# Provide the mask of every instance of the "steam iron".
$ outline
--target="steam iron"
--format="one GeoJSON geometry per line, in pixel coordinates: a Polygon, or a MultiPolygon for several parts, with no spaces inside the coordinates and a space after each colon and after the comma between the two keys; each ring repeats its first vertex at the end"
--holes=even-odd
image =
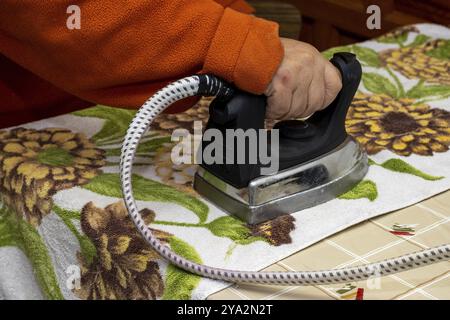
{"type": "Polygon", "coordinates": [[[235,137],[226,135],[222,142],[223,132],[256,129],[264,132],[265,98],[240,92],[234,93],[234,89],[224,81],[212,75],[197,75],[189,76],[171,83],[157,92],[144,103],[136,114],[127,130],[122,147],[120,161],[120,177],[123,197],[129,216],[139,232],[152,249],[176,267],[200,276],[230,282],[287,285],[308,285],[344,283],[372,278],[374,274],[383,276],[450,259],[450,244],[445,244],[413,253],[361,266],[350,266],[337,269],[314,271],[276,271],[260,272],[224,269],[194,262],[173,251],[167,244],[163,243],[141,214],[134,197],[132,185],[133,163],[140,141],[157,116],[173,103],[189,96],[220,96],[211,104],[208,128],[212,131],[205,131],[202,137],[202,146],[199,150],[204,155],[211,145],[208,132],[220,132],[216,142],[212,145],[216,151],[215,156],[219,161],[204,161],[195,177],[195,187],[200,193],[225,210],[251,223],[255,223],[300,210],[329,200],[348,190],[365,176],[368,165],[366,156],[357,143],[347,136],[344,126],[346,112],[360,80],[361,68],[354,55],[339,52],[331,60],[342,73],[343,88],[336,99],[327,109],[316,113],[306,121],[284,121],[277,124],[276,129],[271,131],[270,139],[261,139],[257,142],[248,139],[241,142],[239,153],[228,147],[235,137]],[[254,149],[255,145],[271,146],[271,159],[276,158],[278,170],[267,176],[264,156],[257,161],[232,162],[227,160],[243,159],[242,155],[254,149]]]}
{"type": "MultiPolygon", "coordinates": [[[[226,159],[236,159],[238,154],[229,154],[236,151],[228,149],[227,139],[234,139],[225,135],[228,129],[236,130],[265,129],[266,98],[262,95],[259,96],[236,90],[230,98],[216,98],[210,105],[210,117],[205,130],[215,129],[220,131],[224,137],[221,156],[224,160],[214,164],[201,163],[194,177],[194,188],[201,195],[228,213],[236,216],[250,224],[260,223],[286,214],[290,214],[331,200],[348,191],[364,177],[368,169],[367,155],[358,143],[345,132],[345,120],[348,108],[357,89],[361,78],[361,67],[355,56],[350,53],[336,53],[331,60],[341,73],[343,86],[335,100],[325,109],[315,113],[306,120],[287,120],[278,122],[274,127],[278,132],[278,151],[279,170],[269,175],[261,175],[261,169],[264,165],[259,160],[254,163],[237,164],[226,159]]],[[[203,134],[201,148],[202,153],[212,141],[203,134]]],[[[247,155],[254,146],[248,139],[242,142],[247,155]]],[[[268,145],[272,142],[269,134],[268,145]]]]}

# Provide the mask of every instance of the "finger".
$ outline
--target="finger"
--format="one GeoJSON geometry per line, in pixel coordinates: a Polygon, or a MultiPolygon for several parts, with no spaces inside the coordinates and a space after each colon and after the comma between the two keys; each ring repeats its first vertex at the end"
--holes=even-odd
{"type": "Polygon", "coordinates": [[[325,68],[325,72],[324,76],[325,82],[325,93],[324,102],[325,106],[328,106],[335,99],[337,95],[340,91],[342,87],[342,82],[341,75],[338,69],[335,67],[330,63],[325,68]]]}
{"type": "Polygon", "coordinates": [[[303,87],[298,87],[294,92],[292,98],[292,106],[289,113],[284,116],[282,120],[298,118],[304,111],[307,105],[307,99],[308,99],[306,91],[306,90],[308,90],[303,87]]]}
{"type": "Polygon", "coordinates": [[[324,68],[320,68],[317,73],[315,73],[312,81],[309,87],[308,98],[308,104],[306,110],[302,116],[305,117],[312,115],[315,112],[324,108],[325,89],[324,72],[324,68]]]}
{"type": "Polygon", "coordinates": [[[274,92],[273,83],[273,81],[271,81],[264,93],[264,95],[268,96],[267,97],[271,96],[274,92]]]}
{"type": "Polygon", "coordinates": [[[292,93],[290,89],[284,86],[280,83],[275,83],[273,86],[273,90],[272,95],[267,98],[267,105],[266,118],[271,119],[282,119],[285,115],[289,113],[291,107],[292,93]]]}
{"type": "Polygon", "coordinates": [[[309,97],[308,96],[309,88],[311,84],[312,80],[312,74],[306,70],[303,70],[303,73],[301,75],[301,80],[293,94],[293,98],[292,105],[290,113],[285,118],[297,118],[302,117],[306,110],[307,109],[309,97]]]}

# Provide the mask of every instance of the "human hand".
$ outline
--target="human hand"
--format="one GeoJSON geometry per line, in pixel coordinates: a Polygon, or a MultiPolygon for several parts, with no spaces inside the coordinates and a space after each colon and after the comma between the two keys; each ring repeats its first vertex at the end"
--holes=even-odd
{"type": "Polygon", "coordinates": [[[284,57],[271,82],[265,92],[267,98],[267,107],[266,118],[274,119],[304,118],[311,115],[316,111],[321,110],[328,106],[335,98],[339,92],[342,86],[340,71],[331,63],[323,57],[317,49],[307,43],[285,38],[280,38],[284,48],[284,57]]]}

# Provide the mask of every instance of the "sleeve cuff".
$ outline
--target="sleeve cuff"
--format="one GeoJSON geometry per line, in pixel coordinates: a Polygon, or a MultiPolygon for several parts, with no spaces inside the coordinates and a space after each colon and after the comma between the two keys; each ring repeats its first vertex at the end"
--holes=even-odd
{"type": "Polygon", "coordinates": [[[241,89],[252,93],[259,94],[263,93],[266,89],[280,63],[283,56],[283,48],[278,33],[278,24],[238,12],[229,8],[225,10],[206,56],[203,72],[215,74],[234,84],[241,89]]]}
{"type": "Polygon", "coordinates": [[[251,14],[255,12],[254,8],[245,1],[243,0],[215,0],[217,1],[225,7],[228,7],[237,11],[248,14],[251,14]]]}

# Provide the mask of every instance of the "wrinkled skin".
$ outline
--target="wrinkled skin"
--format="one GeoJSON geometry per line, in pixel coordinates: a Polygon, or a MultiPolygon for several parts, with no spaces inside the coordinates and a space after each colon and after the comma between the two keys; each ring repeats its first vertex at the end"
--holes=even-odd
{"type": "Polygon", "coordinates": [[[323,57],[317,49],[306,43],[290,39],[281,38],[285,53],[281,63],[265,93],[268,97],[267,106],[267,118],[272,119],[281,119],[304,118],[311,115],[316,111],[321,110],[328,106],[336,97],[342,86],[340,72],[330,62],[323,57]]]}

